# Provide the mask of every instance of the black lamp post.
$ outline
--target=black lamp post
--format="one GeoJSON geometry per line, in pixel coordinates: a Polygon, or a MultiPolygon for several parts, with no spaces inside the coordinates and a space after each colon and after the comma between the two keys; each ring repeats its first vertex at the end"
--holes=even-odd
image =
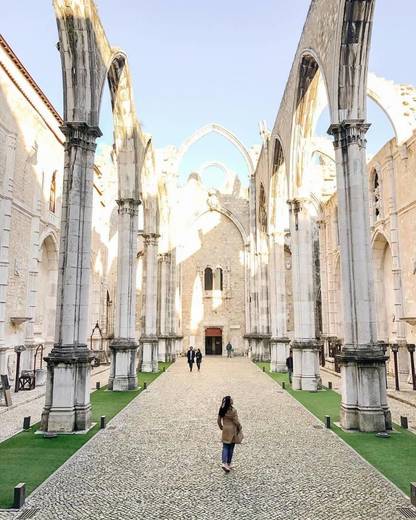
{"type": "Polygon", "coordinates": [[[398,392],[400,389],[399,383],[398,364],[398,355],[399,345],[397,344],[391,344],[391,349],[393,353],[394,366],[395,384],[395,388],[398,392]]]}
{"type": "Polygon", "coordinates": [[[416,382],[415,365],[414,358],[415,348],[415,344],[408,344],[407,347],[408,351],[410,355],[410,362],[411,370],[412,382],[413,390],[416,390],[416,382]]]}

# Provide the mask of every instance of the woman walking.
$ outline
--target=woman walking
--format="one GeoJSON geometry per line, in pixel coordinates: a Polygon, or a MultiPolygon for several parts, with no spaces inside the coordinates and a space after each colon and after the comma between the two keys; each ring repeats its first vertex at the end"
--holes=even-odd
{"type": "Polygon", "coordinates": [[[198,370],[199,372],[200,370],[202,359],[202,353],[200,349],[198,348],[196,353],[195,356],[197,366],[198,370]]]}
{"type": "Polygon", "coordinates": [[[223,444],[222,455],[222,469],[228,474],[232,468],[231,464],[235,445],[241,443],[243,438],[242,427],[239,421],[237,411],[233,406],[233,401],[231,396],[225,396],[222,401],[218,414],[218,425],[222,433],[222,440],[223,444]]]}

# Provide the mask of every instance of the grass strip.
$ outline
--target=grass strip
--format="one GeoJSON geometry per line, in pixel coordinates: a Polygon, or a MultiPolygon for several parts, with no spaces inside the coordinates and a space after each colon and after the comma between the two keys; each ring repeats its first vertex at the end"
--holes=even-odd
{"type": "Polygon", "coordinates": [[[130,402],[141,393],[145,381],[149,386],[171,363],[159,363],[159,373],[138,373],[138,383],[141,389],[122,392],[110,392],[104,387],[91,393],[92,415],[92,421],[97,423],[87,434],[79,435],[59,435],[54,438],[45,439],[42,435],[34,435],[39,427],[39,423],[32,426],[29,430],[19,433],[0,444],[0,508],[11,508],[13,503],[13,489],[19,482],[26,482],[27,496],[42,483],[92,437],[99,431],[100,416],[105,415],[107,422],[120,412],[130,402]]]}
{"type": "Polygon", "coordinates": [[[416,435],[394,424],[394,431],[389,438],[379,438],[373,433],[355,432],[346,432],[334,424],[340,420],[341,395],[334,391],[326,389],[318,392],[313,392],[293,390],[289,383],[287,373],[273,373],[269,371],[270,363],[258,362],[257,366],[265,371],[269,376],[280,384],[284,381],[286,389],[292,396],[321,421],[324,421],[325,415],[331,416],[332,430],[366,460],[403,491],[406,495],[410,496],[410,483],[416,481],[416,435]]]}

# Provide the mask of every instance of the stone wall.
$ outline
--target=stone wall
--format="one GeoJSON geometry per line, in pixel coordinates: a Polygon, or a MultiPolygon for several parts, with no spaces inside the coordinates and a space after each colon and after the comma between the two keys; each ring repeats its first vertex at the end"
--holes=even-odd
{"type": "MultiPolygon", "coordinates": [[[[33,345],[41,343],[47,347],[45,353],[53,346],[54,334],[60,215],[64,153],[63,147],[64,137],[60,130],[62,120],[5,41],[0,39],[0,246],[1,251],[0,310],[0,373],[9,373],[11,380],[14,376],[16,357],[13,350],[16,345],[26,344],[29,352],[33,345]],[[32,320],[21,322],[25,317],[32,320]]],[[[92,243],[92,275],[90,317],[91,331],[97,320],[106,334],[107,309],[105,296],[107,289],[112,293],[113,280],[114,244],[117,234],[111,217],[116,196],[114,174],[110,172],[106,178],[97,167],[95,174],[92,243]]],[[[33,368],[33,358],[25,353],[23,368],[33,368]]]]}
{"type": "MultiPolygon", "coordinates": [[[[412,179],[416,166],[416,133],[403,144],[398,146],[395,138],[386,143],[368,163],[369,195],[373,261],[373,276],[375,285],[378,340],[390,343],[416,343],[416,322],[411,319],[416,317],[416,256],[414,250],[414,244],[416,240],[416,187],[412,179]]],[[[340,277],[337,211],[337,198],[336,193],[323,206],[322,213],[321,236],[325,236],[321,246],[325,248],[321,257],[326,259],[324,267],[321,264],[321,273],[326,279],[326,288],[323,294],[323,309],[324,335],[342,337],[342,299],[340,277]]],[[[405,346],[399,350],[399,369],[403,377],[407,377],[409,366],[409,357],[405,346]]],[[[393,370],[392,356],[390,356],[389,371],[393,370]]]]}
{"type": "Polygon", "coordinates": [[[178,241],[178,265],[181,275],[181,294],[183,349],[191,345],[205,352],[205,328],[212,327],[222,329],[223,347],[223,355],[225,355],[225,345],[230,340],[236,352],[241,353],[245,350],[243,337],[246,331],[245,315],[246,311],[246,262],[245,237],[248,224],[248,201],[243,189],[235,189],[239,182],[236,178],[234,188],[229,192],[218,190],[208,190],[201,182],[198,175],[193,174],[180,192],[181,202],[178,206],[176,218],[183,226],[177,236],[182,238],[178,241]],[[213,269],[221,268],[223,272],[223,290],[205,291],[204,286],[204,271],[207,266],[213,269]]]}

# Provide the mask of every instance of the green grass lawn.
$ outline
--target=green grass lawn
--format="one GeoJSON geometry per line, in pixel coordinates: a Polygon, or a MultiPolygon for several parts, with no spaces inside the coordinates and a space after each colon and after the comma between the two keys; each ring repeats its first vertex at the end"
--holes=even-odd
{"type": "MultiPolygon", "coordinates": [[[[373,433],[347,432],[332,424],[333,431],[364,458],[401,489],[405,494],[410,495],[410,483],[416,481],[416,435],[394,424],[394,431],[389,438],[379,438],[373,433]]],[[[289,383],[287,374],[269,372],[270,363],[256,363],[262,370],[265,366],[265,371],[269,376],[280,384],[285,381],[286,389],[291,395],[320,420],[324,421],[325,415],[330,415],[332,423],[339,421],[341,398],[340,394],[332,390],[327,390],[316,392],[294,391],[289,383]]]]}
{"type": "Polygon", "coordinates": [[[133,391],[119,392],[108,392],[104,388],[94,391],[91,396],[93,422],[98,422],[86,435],[60,435],[55,438],[46,439],[34,433],[40,425],[36,424],[28,430],[20,433],[0,444],[0,508],[12,508],[14,486],[21,482],[26,482],[26,490],[27,496],[92,437],[99,431],[100,416],[105,415],[107,422],[117,414],[143,390],[143,382],[149,384],[153,381],[162,373],[163,369],[168,367],[170,363],[159,363],[159,373],[138,373],[138,381],[141,388],[133,391]]]}

